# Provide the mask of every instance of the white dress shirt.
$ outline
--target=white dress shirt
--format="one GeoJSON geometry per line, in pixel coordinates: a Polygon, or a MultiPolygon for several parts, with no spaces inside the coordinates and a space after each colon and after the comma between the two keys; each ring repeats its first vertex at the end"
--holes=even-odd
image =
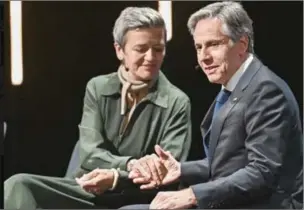
{"type": "Polygon", "coordinates": [[[253,59],[253,55],[250,53],[248,57],[243,63],[240,67],[233,75],[225,86],[222,86],[222,90],[224,88],[232,92],[236,86],[241,77],[248,67],[250,63],[251,63],[253,59]]]}

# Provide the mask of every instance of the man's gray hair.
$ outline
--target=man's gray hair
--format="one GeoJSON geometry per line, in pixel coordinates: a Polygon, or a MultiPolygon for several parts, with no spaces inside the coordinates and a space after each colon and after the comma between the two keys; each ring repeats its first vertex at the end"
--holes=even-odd
{"type": "MultiPolygon", "coordinates": [[[[120,45],[122,48],[125,44],[125,34],[130,30],[132,30],[138,28],[158,28],[156,27],[164,28],[165,34],[166,34],[165,22],[160,13],[153,9],[148,7],[128,7],[122,11],[116,21],[113,29],[113,33],[114,41],[120,45]]],[[[166,35],[165,37],[165,42],[166,40],[166,35]]]]}
{"type": "Polygon", "coordinates": [[[193,35],[196,25],[200,20],[210,18],[217,18],[221,20],[223,24],[222,32],[231,38],[233,42],[237,42],[243,35],[247,35],[249,42],[247,51],[253,53],[254,51],[254,39],[253,34],[254,36],[252,24],[253,22],[244,9],[240,3],[236,2],[228,1],[223,2],[218,2],[207,5],[190,16],[187,25],[190,32],[193,35]]]}

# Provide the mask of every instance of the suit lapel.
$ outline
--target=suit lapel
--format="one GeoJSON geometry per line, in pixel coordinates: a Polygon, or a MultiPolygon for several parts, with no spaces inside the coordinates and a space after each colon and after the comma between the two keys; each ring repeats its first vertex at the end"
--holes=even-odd
{"type": "Polygon", "coordinates": [[[207,148],[206,147],[206,136],[208,133],[209,128],[210,130],[210,124],[211,126],[213,112],[215,105],[215,99],[212,104],[208,110],[202,122],[200,127],[201,129],[202,139],[203,143],[203,147],[205,151],[206,156],[208,160],[210,166],[210,158],[208,158],[208,154],[206,153],[209,153],[207,148]]]}
{"type": "Polygon", "coordinates": [[[209,128],[211,124],[213,112],[215,104],[215,99],[212,104],[208,110],[200,126],[201,130],[201,133],[204,140],[205,142],[205,137],[209,128]]]}
{"type": "Polygon", "coordinates": [[[210,135],[209,153],[210,161],[210,165],[211,165],[213,158],[215,149],[217,145],[222,128],[225,121],[229,113],[236,103],[236,101],[230,99],[234,96],[231,95],[228,100],[221,108],[218,112],[212,124],[212,127],[210,135]]]}
{"type": "Polygon", "coordinates": [[[212,127],[210,137],[209,151],[210,163],[210,167],[212,162],[214,154],[220,135],[223,128],[223,125],[227,117],[231,110],[238,102],[242,97],[244,93],[244,91],[252,79],[253,77],[258,71],[262,65],[260,61],[255,57],[254,57],[251,63],[248,67],[248,68],[241,77],[238,83],[227,101],[221,108],[216,116],[212,125],[212,127]]]}

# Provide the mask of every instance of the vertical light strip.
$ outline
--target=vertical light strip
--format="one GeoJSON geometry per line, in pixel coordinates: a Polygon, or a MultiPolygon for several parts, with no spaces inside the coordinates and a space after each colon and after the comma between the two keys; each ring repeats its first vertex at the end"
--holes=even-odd
{"type": "Polygon", "coordinates": [[[172,32],[172,1],[158,1],[158,10],[164,19],[165,21],[167,32],[167,41],[170,41],[172,37],[173,33],[172,32]]]}
{"type": "Polygon", "coordinates": [[[23,81],[23,58],[22,51],[23,53],[22,42],[22,2],[20,1],[10,1],[10,33],[11,59],[10,57],[11,63],[11,80],[13,85],[21,85],[23,81]]]}

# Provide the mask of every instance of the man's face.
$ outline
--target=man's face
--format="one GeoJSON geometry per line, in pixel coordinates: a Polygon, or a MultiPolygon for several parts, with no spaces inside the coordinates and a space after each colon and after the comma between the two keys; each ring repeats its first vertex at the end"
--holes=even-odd
{"type": "Polygon", "coordinates": [[[129,74],[133,79],[143,81],[150,80],[154,78],[158,73],[163,61],[165,54],[165,32],[163,28],[141,28],[128,31],[125,36],[125,45],[122,49],[118,44],[114,44],[116,51],[118,59],[123,60],[124,64],[129,70],[129,74]]]}
{"type": "Polygon", "coordinates": [[[223,34],[222,29],[222,21],[216,18],[210,18],[208,19],[203,19],[198,22],[195,28],[193,35],[196,51],[197,49],[197,56],[198,62],[210,82],[225,85],[240,66],[242,64],[244,55],[246,51],[248,44],[248,40],[246,37],[242,37],[238,42],[234,43],[232,41],[228,36],[223,34]]]}

